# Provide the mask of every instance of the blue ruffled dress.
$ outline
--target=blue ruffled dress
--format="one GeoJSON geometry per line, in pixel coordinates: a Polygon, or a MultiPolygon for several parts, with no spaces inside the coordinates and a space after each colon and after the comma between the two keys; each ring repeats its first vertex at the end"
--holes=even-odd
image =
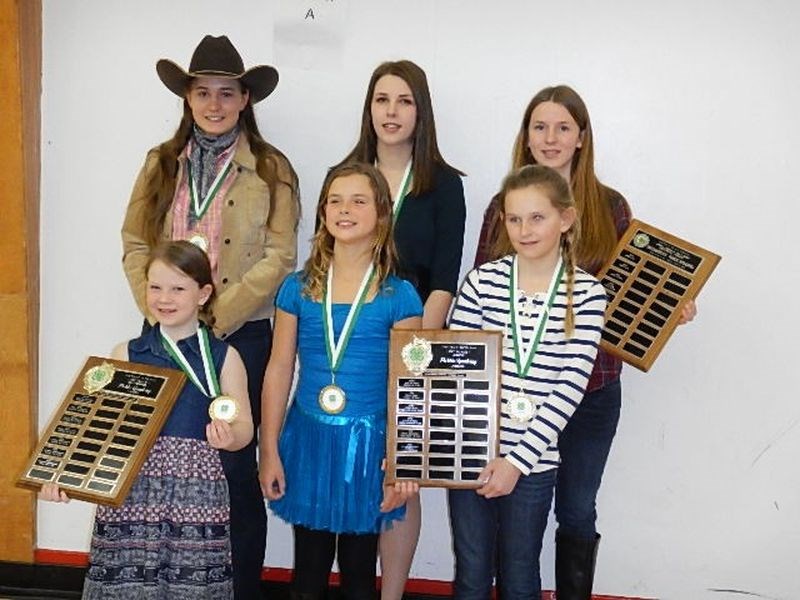
{"type": "MultiPolygon", "coordinates": [[[[299,369],[297,389],[278,445],[286,479],[285,495],[279,500],[270,502],[270,509],[285,521],[312,529],[341,533],[377,533],[384,529],[387,523],[404,517],[404,506],[390,513],[380,513],[379,506],[383,496],[381,462],[385,456],[389,331],[395,322],[422,314],[422,304],[412,284],[391,275],[372,301],[363,305],[336,375],[336,384],[347,393],[344,411],[334,415],[325,413],[317,402],[320,390],[331,383],[331,374],[326,353],[322,304],[302,295],[302,274],[298,272],[287,277],[276,296],[276,307],[298,318],[298,347],[299,369]]],[[[335,335],[338,339],[350,308],[350,304],[334,304],[332,308],[335,335]]]]}

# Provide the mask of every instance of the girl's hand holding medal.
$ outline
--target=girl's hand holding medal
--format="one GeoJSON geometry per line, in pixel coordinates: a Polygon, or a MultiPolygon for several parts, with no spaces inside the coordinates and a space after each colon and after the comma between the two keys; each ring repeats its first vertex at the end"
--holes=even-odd
{"type": "Polygon", "coordinates": [[[211,446],[217,449],[229,450],[235,442],[235,437],[232,426],[238,415],[239,411],[239,407],[237,402],[233,397],[224,395],[217,396],[210,404],[208,411],[212,421],[207,426],[206,431],[208,440],[211,446]]]}
{"type": "Polygon", "coordinates": [[[235,449],[235,445],[236,439],[232,427],[230,423],[220,419],[213,419],[206,427],[206,434],[208,442],[214,449],[227,450],[235,449]]]}

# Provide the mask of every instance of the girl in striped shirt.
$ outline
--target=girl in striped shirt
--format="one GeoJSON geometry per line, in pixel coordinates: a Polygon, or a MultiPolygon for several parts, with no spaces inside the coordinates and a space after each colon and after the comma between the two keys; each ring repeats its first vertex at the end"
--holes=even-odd
{"type": "Polygon", "coordinates": [[[456,559],[455,597],[488,599],[496,562],[503,598],[540,597],[539,557],[553,493],[558,462],[558,437],[582,398],[594,362],[604,320],[606,295],[598,280],[575,266],[575,249],[580,226],[569,185],[554,169],[534,164],[508,174],[501,188],[503,229],[496,241],[499,259],[472,270],[461,287],[450,321],[451,329],[480,329],[504,331],[501,391],[500,456],[487,464],[480,476],[482,486],[476,490],[449,490],[448,498],[456,559]]]}

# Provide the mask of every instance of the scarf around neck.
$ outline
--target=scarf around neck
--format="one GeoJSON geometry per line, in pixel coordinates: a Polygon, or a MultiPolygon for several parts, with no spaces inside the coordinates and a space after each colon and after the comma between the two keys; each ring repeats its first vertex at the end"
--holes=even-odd
{"type": "Polygon", "coordinates": [[[200,198],[205,198],[212,184],[218,173],[217,161],[221,154],[230,148],[236,141],[239,135],[239,126],[224,134],[217,136],[206,134],[195,123],[193,126],[191,150],[188,157],[190,163],[192,176],[196,184],[200,198]]]}

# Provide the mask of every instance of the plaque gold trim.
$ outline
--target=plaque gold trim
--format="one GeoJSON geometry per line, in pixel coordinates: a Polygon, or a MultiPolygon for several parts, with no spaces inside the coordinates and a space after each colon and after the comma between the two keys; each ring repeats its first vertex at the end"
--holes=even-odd
{"type": "Polygon", "coordinates": [[[634,219],[619,241],[614,253],[597,275],[606,290],[608,301],[605,325],[600,346],[633,366],[645,372],[649,370],[662,351],[678,324],[682,307],[687,300],[695,299],[721,259],[718,255],[649,224],[634,219]]]}
{"type": "Polygon", "coordinates": [[[93,356],[87,359],[51,420],[16,481],[16,486],[37,491],[46,483],[56,483],[69,497],[99,504],[118,506],[122,504],[170,412],[186,380],[182,371],[93,356]]]}

